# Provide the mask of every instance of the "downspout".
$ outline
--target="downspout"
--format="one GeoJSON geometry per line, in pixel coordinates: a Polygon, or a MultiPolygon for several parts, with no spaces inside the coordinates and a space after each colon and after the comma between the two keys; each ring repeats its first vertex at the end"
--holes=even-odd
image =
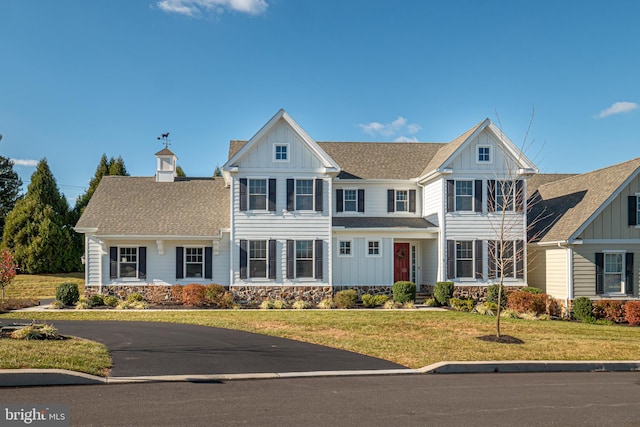
{"type": "Polygon", "coordinates": [[[329,236],[327,244],[327,257],[328,283],[328,287],[333,287],[333,270],[332,266],[333,236],[333,227],[332,223],[333,217],[333,177],[328,175],[329,179],[328,192],[328,198],[327,209],[329,220],[329,236]]]}
{"type": "Polygon", "coordinates": [[[573,300],[573,288],[574,290],[573,284],[574,280],[573,273],[573,245],[568,245],[567,248],[567,299],[566,303],[567,311],[568,316],[568,310],[569,304],[568,306],[569,301],[573,300]]]}

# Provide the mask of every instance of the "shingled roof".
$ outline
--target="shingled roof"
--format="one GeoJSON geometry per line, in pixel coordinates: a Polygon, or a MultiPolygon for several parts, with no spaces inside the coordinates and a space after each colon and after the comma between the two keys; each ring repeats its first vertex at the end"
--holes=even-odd
{"type": "Polygon", "coordinates": [[[423,218],[400,218],[378,217],[334,217],[332,223],[334,227],[357,228],[405,228],[418,229],[437,228],[435,225],[423,218]]]}
{"type": "Polygon", "coordinates": [[[211,237],[219,235],[221,229],[230,228],[229,209],[229,190],[225,187],[223,179],[183,179],[172,182],[156,182],[155,177],[138,177],[104,176],[76,226],[77,231],[97,229],[96,235],[167,236],[180,236],[211,237]]]}
{"type": "Polygon", "coordinates": [[[597,212],[602,208],[620,191],[627,180],[640,171],[640,157],[626,162],[583,174],[571,176],[540,185],[530,200],[529,223],[538,223],[532,233],[540,243],[563,241],[571,239],[581,227],[591,221],[597,212]]]}

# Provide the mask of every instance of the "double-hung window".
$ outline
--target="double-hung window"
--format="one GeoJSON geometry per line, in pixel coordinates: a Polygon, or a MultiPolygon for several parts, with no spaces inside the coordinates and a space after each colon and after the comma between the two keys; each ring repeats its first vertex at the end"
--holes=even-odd
{"type": "Polygon", "coordinates": [[[263,240],[253,240],[249,242],[249,277],[254,278],[267,278],[267,241],[263,240]]]}
{"type": "Polygon", "coordinates": [[[204,270],[204,248],[192,247],[187,247],[184,249],[185,261],[185,277],[190,278],[202,278],[204,270]]]}
{"type": "Polygon", "coordinates": [[[313,240],[299,240],[295,242],[295,277],[300,278],[310,278],[314,277],[313,270],[313,240]]]}
{"type": "Polygon", "coordinates": [[[345,189],[343,195],[344,193],[344,212],[353,212],[357,211],[357,190],[353,189],[345,189]]]}
{"type": "Polygon", "coordinates": [[[495,195],[496,205],[496,211],[514,211],[515,194],[514,196],[515,186],[513,181],[496,181],[495,195]]]}
{"type": "Polygon", "coordinates": [[[470,278],[473,277],[473,241],[456,241],[456,245],[455,249],[456,253],[456,277],[466,277],[470,278]]]}
{"type": "Polygon", "coordinates": [[[136,278],[138,269],[138,256],[137,247],[121,247],[119,250],[120,254],[119,259],[119,277],[124,278],[136,278]]]}
{"type": "Polygon", "coordinates": [[[607,294],[624,293],[623,285],[624,264],[624,253],[604,253],[604,292],[607,294]]]}
{"type": "Polygon", "coordinates": [[[249,210],[267,210],[267,179],[250,179],[248,193],[249,191],[249,210]]]}
{"type": "Polygon", "coordinates": [[[473,199],[474,195],[473,190],[473,181],[457,180],[455,183],[455,211],[473,211],[473,199]]]}
{"type": "Polygon", "coordinates": [[[299,179],[295,181],[296,187],[295,204],[296,202],[296,210],[305,211],[310,211],[314,209],[313,204],[314,195],[313,190],[314,184],[314,180],[310,179],[299,179]]]}
{"type": "Polygon", "coordinates": [[[395,211],[398,212],[403,212],[408,211],[408,191],[406,190],[396,190],[395,195],[395,211]]]}

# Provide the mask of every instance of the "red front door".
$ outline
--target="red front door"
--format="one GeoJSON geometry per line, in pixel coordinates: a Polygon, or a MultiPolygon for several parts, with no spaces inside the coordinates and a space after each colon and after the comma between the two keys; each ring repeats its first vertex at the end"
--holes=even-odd
{"type": "Polygon", "coordinates": [[[394,282],[401,281],[410,281],[410,254],[409,250],[410,248],[409,243],[394,243],[394,282]]]}

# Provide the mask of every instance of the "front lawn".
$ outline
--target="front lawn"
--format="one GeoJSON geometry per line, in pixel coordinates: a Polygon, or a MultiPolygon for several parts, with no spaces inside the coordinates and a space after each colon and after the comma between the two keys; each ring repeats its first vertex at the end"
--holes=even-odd
{"type": "Polygon", "coordinates": [[[84,273],[80,272],[78,273],[44,274],[38,275],[19,274],[13,279],[12,283],[5,288],[5,299],[32,299],[55,298],[56,287],[61,284],[67,282],[78,283],[81,296],[84,291],[84,273]]]}
{"type": "MultiPolygon", "coordinates": [[[[640,327],[594,325],[563,321],[535,321],[502,319],[502,333],[521,339],[525,344],[501,344],[479,340],[475,337],[495,333],[495,317],[452,311],[441,312],[414,310],[393,311],[389,310],[368,311],[316,310],[291,311],[287,310],[238,310],[234,311],[214,310],[180,311],[94,311],[70,312],[7,313],[0,318],[18,318],[45,320],[102,320],[147,321],[186,323],[242,330],[304,341],[352,351],[385,359],[416,369],[440,361],[512,360],[638,360],[640,353],[640,327]]],[[[0,358],[0,367],[4,367],[3,358],[0,358]]]]}

